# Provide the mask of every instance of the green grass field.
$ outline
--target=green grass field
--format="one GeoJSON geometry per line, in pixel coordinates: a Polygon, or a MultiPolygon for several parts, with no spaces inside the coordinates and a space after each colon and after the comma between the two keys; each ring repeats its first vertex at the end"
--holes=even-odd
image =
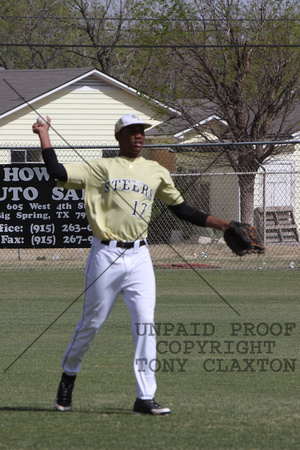
{"type": "Polygon", "coordinates": [[[157,373],[158,388],[155,400],[172,409],[172,415],[163,417],[137,416],[131,413],[135,395],[135,381],[132,367],[133,347],[127,310],[120,297],[108,320],[94,341],[84,360],[82,370],[77,379],[73,398],[74,408],[71,413],[59,413],[54,410],[53,404],[61,372],[60,361],[81,313],[82,297],[69,308],[84,288],[84,275],[83,271],[29,272],[0,272],[1,290],[0,449],[220,449],[300,449],[299,319],[300,307],[299,297],[300,285],[299,271],[203,271],[199,273],[214,287],[215,292],[191,270],[159,270],[157,274],[157,303],[156,314],[159,369],[157,373]]]}

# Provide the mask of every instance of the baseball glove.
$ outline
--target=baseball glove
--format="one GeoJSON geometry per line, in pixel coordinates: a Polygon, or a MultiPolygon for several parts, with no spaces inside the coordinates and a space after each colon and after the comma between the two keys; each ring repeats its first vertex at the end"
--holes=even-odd
{"type": "Polygon", "coordinates": [[[224,239],[226,243],[230,248],[233,252],[240,256],[247,254],[255,253],[260,254],[264,254],[266,249],[260,237],[256,228],[248,224],[239,222],[231,221],[228,229],[224,233],[224,239]]]}

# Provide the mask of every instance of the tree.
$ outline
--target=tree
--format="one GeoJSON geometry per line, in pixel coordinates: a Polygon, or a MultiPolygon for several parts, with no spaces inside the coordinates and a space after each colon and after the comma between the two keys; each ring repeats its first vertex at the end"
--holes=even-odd
{"type": "MultiPolygon", "coordinates": [[[[192,1],[172,0],[167,1],[161,0],[152,3],[146,10],[142,3],[139,7],[140,17],[156,17],[145,32],[145,25],[141,26],[139,40],[148,44],[169,46],[162,49],[143,50],[147,65],[141,68],[142,60],[138,61],[137,67],[144,77],[139,79],[139,88],[180,111],[183,117],[192,125],[197,124],[196,108],[191,109],[191,98],[194,106],[201,106],[207,110],[207,116],[214,114],[226,123],[226,133],[223,128],[211,130],[220,141],[245,143],[244,145],[225,147],[226,158],[238,177],[240,190],[241,212],[241,221],[253,223],[254,188],[255,174],[259,167],[267,158],[282,151],[282,147],[272,143],[263,145],[253,143],[266,141],[271,137],[273,141],[290,137],[297,123],[299,132],[299,118],[293,118],[292,113],[299,96],[300,66],[299,41],[299,9],[296,2],[286,2],[282,0],[196,0],[192,1]]],[[[205,140],[209,140],[209,130],[198,127],[197,131],[205,140]]]]}
{"type": "Polygon", "coordinates": [[[80,38],[79,42],[83,44],[82,48],[77,48],[71,51],[90,65],[99,67],[102,72],[121,79],[124,75],[130,66],[135,52],[131,47],[121,48],[125,45],[128,46],[132,40],[132,35],[130,29],[130,12],[135,0],[106,0],[106,2],[101,1],[75,0],[69,0],[67,3],[69,10],[78,20],[73,22],[71,26],[76,33],[80,38]]]}
{"type": "Polygon", "coordinates": [[[70,0],[66,1],[62,0],[20,0],[14,3],[8,0],[2,0],[0,6],[0,63],[6,69],[31,69],[79,67],[98,67],[101,71],[117,78],[122,79],[129,70],[136,53],[136,49],[128,47],[135,34],[132,30],[131,9],[136,0],[70,0]]]}
{"type": "Polygon", "coordinates": [[[1,25],[0,32],[2,45],[0,51],[3,67],[7,69],[41,69],[61,67],[71,67],[76,63],[72,55],[67,49],[59,47],[62,44],[76,42],[76,37],[68,22],[72,18],[63,0],[56,0],[49,2],[46,0],[21,0],[15,3],[5,0],[0,4],[1,25]],[[6,42],[7,46],[3,45],[6,42]]]}
{"type": "Polygon", "coordinates": [[[0,29],[1,43],[0,52],[0,58],[2,66],[6,69],[38,69],[60,67],[69,67],[73,65],[72,56],[58,46],[63,43],[75,41],[75,37],[71,27],[66,25],[66,18],[70,19],[70,15],[64,0],[55,0],[51,2],[44,0],[20,0],[17,2],[11,2],[8,0],[2,0],[0,7],[1,26],[0,29]]]}

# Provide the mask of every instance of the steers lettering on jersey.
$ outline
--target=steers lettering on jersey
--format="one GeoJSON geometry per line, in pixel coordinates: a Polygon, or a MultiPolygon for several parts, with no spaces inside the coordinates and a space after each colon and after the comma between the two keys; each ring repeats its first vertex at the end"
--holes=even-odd
{"type": "Polygon", "coordinates": [[[146,197],[149,201],[153,200],[154,193],[152,189],[146,184],[140,181],[128,179],[119,179],[115,180],[105,181],[105,188],[104,193],[108,193],[111,189],[114,191],[129,191],[133,192],[140,193],[146,197]]]}

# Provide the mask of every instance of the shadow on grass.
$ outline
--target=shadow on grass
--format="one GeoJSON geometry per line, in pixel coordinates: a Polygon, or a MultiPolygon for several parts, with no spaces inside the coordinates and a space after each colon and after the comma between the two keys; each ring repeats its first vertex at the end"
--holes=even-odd
{"type": "MultiPolygon", "coordinates": [[[[113,415],[133,415],[133,412],[130,410],[119,409],[115,408],[117,409],[97,410],[99,411],[91,410],[93,411],[82,410],[78,410],[68,411],[64,412],[66,414],[71,413],[72,415],[80,413],[81,414],[90,414],[113,415]]],[[[61,414],[62,412],[58,411],[53,408],[31,407],[30,406],[26,407],[22,406],[18,407],[7,407],[4,406],[0,407],[0,411],[15,412],[50,412],[58,414],[61,414]]]]}

